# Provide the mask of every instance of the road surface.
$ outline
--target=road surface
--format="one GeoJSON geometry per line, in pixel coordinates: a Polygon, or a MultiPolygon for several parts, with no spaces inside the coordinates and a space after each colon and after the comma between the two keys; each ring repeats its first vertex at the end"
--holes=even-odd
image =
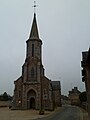
{"type": "Polygon", "coordinates": [[[68,106],[70,105],[66,106],[65,106],[61,108],[57,111],[49,116],[45,118],[37,119],[38,120],[81,120],[80,117],[81,113],[80,115],[80,109],[78,107],[74,106],[68,106]]]}

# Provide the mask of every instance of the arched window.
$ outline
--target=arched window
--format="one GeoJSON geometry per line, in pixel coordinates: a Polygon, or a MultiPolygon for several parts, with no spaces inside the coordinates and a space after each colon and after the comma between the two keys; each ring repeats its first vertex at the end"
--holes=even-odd
{"type": "Polygon", "coordinates": [[[34,44],[32,44],[32,57],[34,57],[34,44]]]}
{"type": "Polygon", "coordinates": [[[37,80],[36,77],[36,67],[34,66],[30,67],[32,66],[29,66],[28,71],[28,80],[29,82],[33,82],[37,80]]]}
{"type": "Polygon", "coordinates": [[[31,71],[31,78],[35,78],[34,77],[35,72],[34,74],[34,68],[32,66],[31,71]]]}

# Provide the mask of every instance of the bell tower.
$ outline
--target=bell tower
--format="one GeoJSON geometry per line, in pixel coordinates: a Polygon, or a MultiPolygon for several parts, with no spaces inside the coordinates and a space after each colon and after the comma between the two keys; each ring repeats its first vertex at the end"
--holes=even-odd
{"type": "Polygon", "coordinates": [[[43,79],[42,79],[44,76],[44,69],[42,63],[42,42],[39,37],[39,34],[37,24],[36,17],[36,13],[34,13],[33,20],[30,32],[29,38],[26,42],[26,57],[24,65],[22,67],[22,81],[23,85],[22,89],[23,87],[22,98],[22,107],[26,108],[27,110],[27,106],[29,107],[32,103],[30,101],[34,100],[34,107],[35,105],[38,110],[40,106],[41,96],[41,88],[43,79]],[[37,100],[36,98],[37,96],[37,100]]]}
{"type": "Polygon", "coordinates": [[[23,73],[23,79],[24,77],[23,81],[26,82],[32,83],[32,82],[36,83],[34,82],[40,82],[41,80],[40,81],[41,76],[45,75],[44,74],[43,70],[44,71],[42,63],[42,41],[40,40],[38,30],[36,18],[36,13],[34,13],[34,15],[32,25],[30,32],[29,38],[26,42],[27,46],[26,50],[27,48],[26,53],[26,58],[25,63],[23,67],[23,71],[22,75],[23,73]]]}
{"type": "Polygon", "coordinates": [[[36,18],[36,14],[34,12],[34,16],[32,25],[30,34],[29,38],[26,42],[27,44],[27,48],[26,59],[31,58],[29,59],[33,58],[36,58],[41,61],[42,58],[41,53],[42,55],[41,51],[42,41],[40,40],[37,26],[36,18]]]}

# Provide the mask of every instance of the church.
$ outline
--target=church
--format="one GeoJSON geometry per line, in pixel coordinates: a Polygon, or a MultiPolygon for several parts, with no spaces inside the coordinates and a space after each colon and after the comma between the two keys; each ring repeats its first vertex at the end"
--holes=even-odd
{"type": "Polygon", "coordinates": [[[30,35],[27,41],[26,42],[26,55],[25,62],[22,67],[22,74],[18,79],[14,81],[15,88],[14,91],[13,100],[13,104],[12,104],[13,109],[37,109],[37,110],[41,108],[42,107],[46,110],[54,110],[55,107],[61,106],[61,90],[60,81],[52,81],[46,77],[44,71],[45,73],[44,67],[42,63],[42,40],[40,39],[38,29],[36,17],[36,13],[34,13],[33,20],[30,32],[30,35]]]}

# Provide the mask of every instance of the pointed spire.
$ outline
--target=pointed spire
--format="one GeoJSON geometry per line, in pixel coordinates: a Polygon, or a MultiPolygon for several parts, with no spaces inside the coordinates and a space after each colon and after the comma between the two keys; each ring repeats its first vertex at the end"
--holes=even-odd
{"type": "Polygon", "coordinates": [[[36,13],[34,13],[34,16],[32,25],[30,35],[29,40],[31,38],[35,38],[39,39],[38,29],[37,24],[36,17],[36,13]]]}

